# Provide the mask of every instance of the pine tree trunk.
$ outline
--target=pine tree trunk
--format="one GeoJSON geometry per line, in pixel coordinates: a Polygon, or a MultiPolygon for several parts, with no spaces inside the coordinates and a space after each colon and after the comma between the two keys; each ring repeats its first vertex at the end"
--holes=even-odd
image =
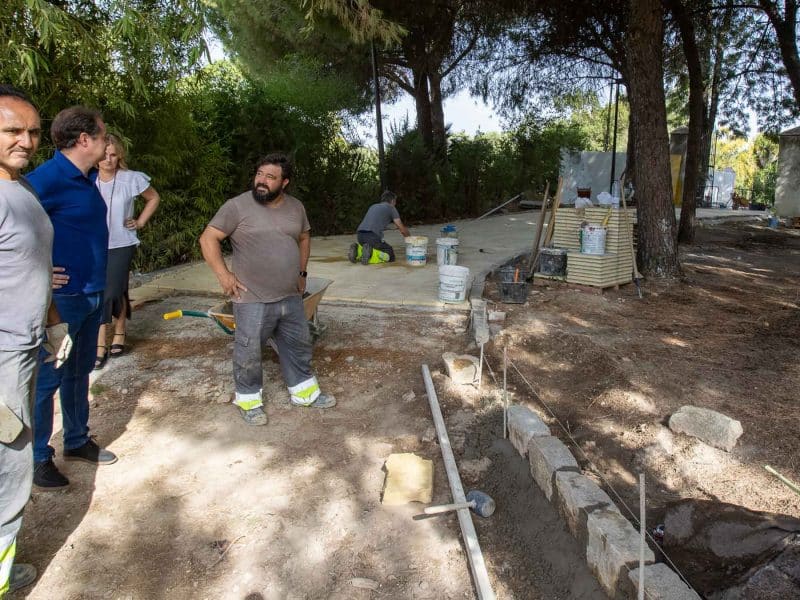
{"type": "Polygon", "coordinates": [[[444,113],[443,108],[443,100],[441,90],[441,76],[437,73],[430,73],[429,76],[432,131],[433,147],[436,157],[444,161],[447,157],[447,144],[444,113]]]}
{"type": "Polygon", "coordinates": [[[697,43],[696,31],[692,17],[687,12],[682,0],[669,0],[668,5],[678,25],[689,78],[689,118],[686,160],[678,236],[678,243],[692,243],[694,239],[697,198],[700,187],[700,171],[704,146],[705,125],[707,118],[706,111],[705,82],[703,63],[697,43]]]}
{"type": "Polygon", "coordinates": [[[660,0],[630,0],[630,18],[627,37],[631,114],[634,127],[635,174],[639,237],[638,256],[640,269],[645,276],[672,277],[681,275],[677,252],[675,215],[672,203],[672,188],[663,76],[663,63],[664,9],[660,0]]]}
{"type": "Polygon", "coordinates": [[[428,75],[424,70],[418,69],[413,69],[414,98],[417,117],[417,128],[426,149],[433,154],[434,144],[432,121],[431,104],[428,83],[428,75]]]}
{"type": "Polygon", "coordinates": [[[798,54],[797,37],[797,29],[798,5],[797,0],[784,0],[784,14],[782,18],[776,2],[768,0],[759,0],[759,4],[767,15],[775,31],[778,45],[785,68],[793,90],[796,104],[800,108],[800,58],[798,54]]]}

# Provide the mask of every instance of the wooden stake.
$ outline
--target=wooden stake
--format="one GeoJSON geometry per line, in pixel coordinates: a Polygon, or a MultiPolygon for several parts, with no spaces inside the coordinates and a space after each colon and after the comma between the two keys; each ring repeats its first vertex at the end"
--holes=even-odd
{"type": "Polygon", "coordinates": [[[529,267],[528,278],[531,277],[535,270],[536,261],[538,257],[538,249],[546,213],[548,209],[549,182],[548,180],[543,198],[542,205],[537,224],[536,232],[534,236],[529,267]]]}
{"type": "Polygon", "coordinates": [[[508,397],[507,388],[507,347],[504,346],[503,355],[503,401],[504,405],[503,414],[503,429],[504,439],[508,439],[507,430],[507,423],[508,397]]]}
{"type": "Polygon", "coordinates": [[[563,182],[560,178],[558,188],[551,212],[550,218],[548,224],[548,228],[545,234],[545,238],[541,246],[547,246],[552,240],[554,233],[556,215],[562,199],[563,191],[563,182]]]}

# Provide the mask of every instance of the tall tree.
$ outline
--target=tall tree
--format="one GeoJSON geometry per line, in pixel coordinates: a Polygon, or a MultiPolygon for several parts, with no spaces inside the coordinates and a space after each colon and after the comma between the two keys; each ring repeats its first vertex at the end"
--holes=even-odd
{"type": "Polygon", "coordinates": [[[698,196],[702,194],[705,187],[705,173],[701,171],[703,162],[703,155],[708,153],[707,140],[711,138],[708,129],[709,116],[708,53],[702,51],[695,22],[699,15],[708,16],[707,7],[705,12],[696,11],[693,16],[690,12],[691,8],[685,4],[683,0],[667,0],[667,5],[678,27],[688,78],[689,91],[688,102],[689,116],[688,135],[678,238],[678,242],[691,243],[694,237],[696,208],[698,196]]]}
{"type": "Polygon", "coordinates": [[[794,93],[796,105],[800,109],[800,57],[798,53],[797,37],[798,27],[798,5],[797,0],[783,0],[781,9],[780,2],[769,0],[758,0],[758,4],[767,16],[775,32],[777,42],[786,72],[794,93]]]}
{"type": "Polygon", "coordinates": [[[13,81],[29,91],[45,115],[51,115],[68,103],[81,102],[95,104],[104,109],[132,114],[153,95],[168,88],[197,65],[206,49],[203,34],[205,23],[200,0],[179,0],[168,3],[152,2],[148,0],[100,0],[96,2],[81,2],[9,0],[0,14],[0,79],[13,81]]]}
{"type": "Polygon", "coordinates": [[[681,273],[677,252],[675,215],[672,205],[672,192],[665,96],[663,78],[664,8],[660,0],[630,0],[626,45],[632,122],[635,130],[633,142],[637,159],[634,167],[639,231],[638,259],[643,273],[663,277],[672,277],[681,273]]]}

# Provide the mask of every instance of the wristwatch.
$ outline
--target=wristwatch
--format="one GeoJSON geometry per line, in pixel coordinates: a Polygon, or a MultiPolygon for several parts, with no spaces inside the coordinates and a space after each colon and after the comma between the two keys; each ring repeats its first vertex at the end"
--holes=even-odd
{"type": "Polygon", "coordinates": [[[299,276],[305,278],[309,275],[308,274],[307,271],[300,271],[299,276]]]}

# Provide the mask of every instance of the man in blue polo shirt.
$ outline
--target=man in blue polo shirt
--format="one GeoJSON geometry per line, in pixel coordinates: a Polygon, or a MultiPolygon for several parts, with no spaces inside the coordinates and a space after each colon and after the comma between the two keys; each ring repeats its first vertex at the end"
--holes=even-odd
{"type": "Polygon", "coordinates": [[[59,390],[62,413],[64,458],[99,464],[110,464],[118,460],[114,454],[99,447],[89,435],[89,376],[94,366],[96,342],[102,315],[107,260],[108,232],[105,203],[94,183],[98,172],[95,166],[105,155],[106,141],[106,128],[99,112],[85,107],[78,106],[62,110],[55,118],[51,127],[51,138],[57,149],[53,157],[32,172],[28,177],[52,223],[54,231],[53,264],[64,268],[69,281],[53,292],[53,300],[74,341],[73,352],[61,368],[55,368],[54,363],[44,363],[42,354],[37,378],[34,412],[34,485],[43,491],[66,488],[70,483],[53,462],[54,450],[49,444],[53,429],[53,403],[55,391],[59,390]]]}

